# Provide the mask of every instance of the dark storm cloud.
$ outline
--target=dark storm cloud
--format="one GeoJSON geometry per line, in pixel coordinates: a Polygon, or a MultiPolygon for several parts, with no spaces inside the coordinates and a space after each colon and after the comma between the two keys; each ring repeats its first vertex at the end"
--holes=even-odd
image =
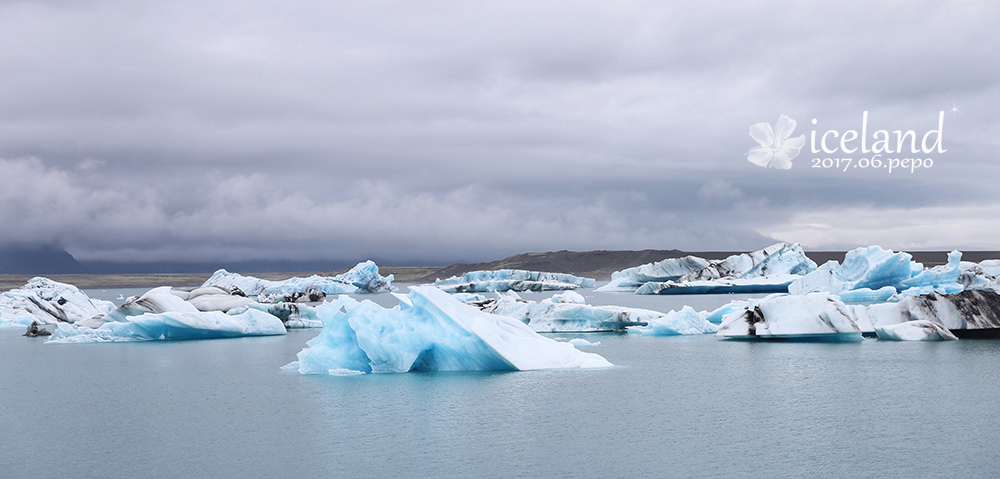
{"type": "Polygon", "coordinates": [[[878,241],[894,246],[998,248],[995,231],[975,221],[999,204],[993,181],[997,176],[1000,35],[990,25],[1000,18],[1000,6],[959,2],[808,5],[790,1],[758,4],[554,3],[347,2],[343,3],[97,2],[0,2],[0,170],[0,241],[61,242],[80,258],[235,259],[266,257],[354,259],[372,255],[395,261],[479,260],[527,250],[623,248],[750,249],[780,238],[813,247],[852,246],[878,241]],[[799,121],[794,135],[860,128],[861,111],[869,111],[871,129],[935,129],[940,110],[946,110],[946,153],[938,155],[933,170],[910,174],[812,169],[808,143],[790,171],[764,170],[746,162],[750,125],[786,114],[799,121]],[[914,221],[916,217],[935,218],[939,225],[914,221]]]}

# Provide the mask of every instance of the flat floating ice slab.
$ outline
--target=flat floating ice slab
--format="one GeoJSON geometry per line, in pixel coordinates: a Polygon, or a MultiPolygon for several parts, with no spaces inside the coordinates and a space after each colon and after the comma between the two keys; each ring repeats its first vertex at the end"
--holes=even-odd
{"type": "Polygon", "coordinates": [[[235,337],[280,335],[286,334],[285,328],[277,317],[261,311],[249,309],[240,314],[230,315],[220,312],[187,312],[149,313],[127,317],[125,322],[105,322],[99,328],[75,327],[61,322],[58,328],[47,343],[60,344],[121,342],[231,338],[235,337]]]}
{"type": "Polygon", "coordinates": [[[298,361],[287,366],[304,374],[342,374],[346,371],[366,373],[397,373],[415,371],[457,371],[603,368],[613,365],[599,355],[579,351],[572,345],[543,337],[513,318],[489,314],[462,303],[448,294],[432,286],[413,286],[397,307],[386,309],[370,301],[359,302],[346,296],[317,307],[317,315],[324,323],[323,331],[298,354],[298,361]]]}
{"type": "Polygon", "coordinates": [[[788,287],[798,276],[785,276],[776,277],[764,277],[741,280],[729,280],[725,279],[708,281],[672,282],[648,282],[637,289],[634,294],[682,295],[680,294],[748,294],[771,293],[783,293],[788,292],[788,287]]]}

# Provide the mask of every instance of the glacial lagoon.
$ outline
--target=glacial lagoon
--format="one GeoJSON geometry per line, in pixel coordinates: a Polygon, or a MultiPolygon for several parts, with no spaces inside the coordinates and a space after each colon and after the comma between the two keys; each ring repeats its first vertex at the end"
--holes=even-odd
{"type": "MultiPolygon", "coordinates": [[[[715,336],[651,337],[623,334],[552,334],[556,338],[584,338],[601,344],[584,350],[602,355],[616,366],[608,369],[506,372],[380,374],[343,377],[302,375],[281,370],[319,330],[291,330],[287,336],[143,343],[53,345],[20,336],[24,331],[0,329],[1,469],[4,477],[856,477],[990,477],[1000,466],[1000,411],[993,407],[1000,395],[1000,341],[893,342],[868,339],[860,343],[753,343],[718,340],[715,336]]],[[[650,296],[595,292],[582,290],[590,304],[614,304],[667,311],[688,304],[702,311],[748,295],[650,296]]],[[[391,294],[357,296],[388,306],[396,304],[391,294]]],[[[114,300],[121,291],[86,291],[92,297],[114,300]]],[[[525,299],[540,300],[552,293],[522,293],[525,299]]]]}

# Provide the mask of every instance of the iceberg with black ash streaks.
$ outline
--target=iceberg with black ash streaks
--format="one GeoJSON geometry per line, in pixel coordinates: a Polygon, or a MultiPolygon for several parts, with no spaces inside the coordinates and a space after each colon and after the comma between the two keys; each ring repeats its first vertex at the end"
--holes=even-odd
{"type": "Polygon", "coordinates": [[[346,273],[333,277],[315,275],[305,278],[294,277],[284,281],[271,281],[229,272],[223,269],[218,270],[204,283],[203,287],[215,286],[231,292],[239,291],[251,298],[256,298],[258,302],[294,302],[304,297],[314,302],[323,300],[326,295],[379,293],[396,291],[392,285],[393,275],[383,277],[379,275],[377,265],[372,261],[366,261],[358,264],[346,273]]]}
{"type": "Polygon", "coordinates": [[[611,282],[594,290],[601,292],[634,292],[645,283],[654,282],[676,281],[686,274],[708,267],[710,263],[705,259],[691,255],[679,258],[670,258],[657,262],[645,264],[612,273],[611,282]]]}
{"type": "Polygon", "coordinates": [[[434,286],[448,293],[470,293],[520,291],[546,291],[569,290],[580,288],[591,288],[595,286],[595,279],[579,277],[570,274],[520,270],[503,269],[505,270],[489,270],[469,272],[461,275],[435,281],[434,286]]]}
{"type": "Polygon", "coordinates": [[[12,327],[23,328],[34,322],[41,324],[53,324],[61,322],[74,323],[105,314],[116,308],[112,302],[89,298],[86,294],[74,286],[58,282],[42,277],[35,277],[19,288],[13,289],[0,294],[0,327],[12,327]]]}
{"type": "Polygon", "coordinates": [[[811,341],[855,342],[862,341],[862,331],[855,322],[849,308],[835,296],[827,293],[812,293],[804,295],[775,294],[751,303],[744,309],[732,312],[725,316],[718,330],[718,336],[728,339],[753,340],[788,340],[811,341]]]}
{"type": "Polygon", "coordinates": [[[798,244],[777,243],[761,250],[730,256],[722,260],[703,261],[705,266],[687,272],[675,278],[640,281],[649,277],[641,271],[656,273],[660,271],[679,272],[684,268],[702,265],[695,257],[682,258],[675,262],[663,261],[664,266],[646,265],[614,273],[611,282],[597,290],[602,291],[633,291],[637,294],[699,294],[787,292],[788,284],[816,268],[816,264],[808,258],[798,244]]]}
{"type": "Polygon", "coordinates": [[[428,286],[413,286],[407,296],[397,295],[400,305],[390,309],[384,308],[370,301],[359,302],[345,295],[315,308],[324,325],[322,332],[298,354],[298,360],[282,368],[296,370],[303,374],[318,374],[397,373],[415,371],[515,370],[600,368],[613,366],[600,355],[578,351],[573,345],[542,337],[519,321],[507,317],[485,313],[463,303],[434,287],[428,286]]]}
{"type": "MultiPolygon", "coordinates": [[[[937,324],[959,338],[1000,337],[1000,294],[994,291],[982,290],[966,290],[958,293],[944,294],[933,292],[924,295],[907,297],[896,303],[885,303],[868,306],[866,312],[869,321],[880,339],[907,339],[895,337],[893,331],[901,324],[919,321],[925,321],[937,324]]],[[[924,327],[922,322],[911,326],[924,327]]]]}

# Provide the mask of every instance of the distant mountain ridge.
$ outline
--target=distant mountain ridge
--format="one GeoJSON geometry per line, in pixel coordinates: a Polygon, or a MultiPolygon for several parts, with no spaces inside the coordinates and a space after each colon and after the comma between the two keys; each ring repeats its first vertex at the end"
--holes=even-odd
{"type": "MultiPolygon", "coordinates": [[[[93,274],[100,275],[198,274],[209,273],[221,268],[242,273],[290,273],[286,276],[307,272],[328,272],[345,271],[358,261],[317,260],[313,261],[265,260],[234,262],[132,262],[78,261],[69,253],[57,246],[2,246],[0,250],[0,274],[19,275],[93,274]]],[[[414,282],[428,282],[478,270],[519,269],[572,274],[601,280],[609,279],[612,272],[644,264],[691,255],[709,259],[721,259],[744,251],[687,252],[675,249],[667,250],[617,250],[534,252],[524,253],[493,261],[476,263],[460,263],[444,266],[394,267],[380,262],[384,274],[400,273],[397,281],[414,282]]],[[[947,251],[915,251],[910,253],[914,260],[930,266],[946,263],[947,251]]],[[[805,253],[819,265],[831,260],[843,261],[845,251],[808,251],[805,253]]],[[[963,253],[963,260],[977,262],[987,259],[1000,259],[1000,251],[971,251],[963,253]]],[[[267,274],[275,279],[282,275],[267,274]]]]}
{"type": "MultiPolygon", "coordinates": [[[[607,251],[603,250],[582,252],[577,252],[564,250],[555,252],[535,253],[523,253],[492,262],[454,264],[440,269],[431,274],[412,280],[416,282],[428,282],[479,270],[518,269],[572,274],[601,280],[609,279],[613,272],[670,258],[677,258],[690,255],[712,260],[725,258],[746,251],[726,251],[688,252],[675,250],[607,251]]],[[[918,251],[910,253],[914,260],[930,267],[947,263],[947,251],[918,251]]],[[[846,251],[806,251],[806,255],[820,266],[830,260],[843,261],[846,251]]],[[[1000,259],[1000,251],[971,251],[963,253],[963,260],[977,262],[987,259],[1000,259]]]]}
{"type": "Polygon", "coordinates": [[[80,263],[70,254],[60,247],[48,245],[36,246],[0,246],[0,274],[25,274],[34,275],[57,274],[83,274],[91,272],[80,263]]]}

